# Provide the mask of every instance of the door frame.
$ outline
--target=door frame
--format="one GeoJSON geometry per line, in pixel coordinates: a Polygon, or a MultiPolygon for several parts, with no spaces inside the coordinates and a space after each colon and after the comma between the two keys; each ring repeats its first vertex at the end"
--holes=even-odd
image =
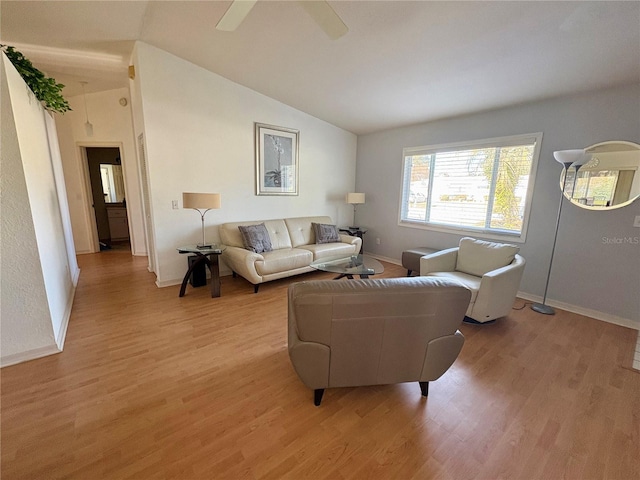
{"type": "MultiPolygon", "coordinates": [[[[91,253],[96,253],[100,252],[99,238],[93,200],[88,164],[87,148],[118,148],[122,165],[124,161],[124,150],[122,142],[75,142],[80,160],[83,181],[81,181],[84,209],[85,224],[89,233],[92,249],[91,253]]],[[[129,211],[127,208],[127,219],[129,227],[131,239],[131,221],[129,217],[129,211]]],[[[125,199],[128,195],[126,177],[124,180],[125,199]]],[[[130,242],[131,250],[134,243],[130,242]]],[[[123,178],[125,173],[123,168],[123,178]]]]}

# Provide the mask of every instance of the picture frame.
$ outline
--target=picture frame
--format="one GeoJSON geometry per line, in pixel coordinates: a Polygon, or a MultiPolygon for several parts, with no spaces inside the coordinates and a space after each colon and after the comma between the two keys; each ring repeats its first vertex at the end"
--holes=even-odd
{"type": "Polygon", "coordinates": [[[255,123],[256,174],[256,195],[288,195],[293,196],[298,195],[299,175],[299,130],[259,123],[255,123]]]}

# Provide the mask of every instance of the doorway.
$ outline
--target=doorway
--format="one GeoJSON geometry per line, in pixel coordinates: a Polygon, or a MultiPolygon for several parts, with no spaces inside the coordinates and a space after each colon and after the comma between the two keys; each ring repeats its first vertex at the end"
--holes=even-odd
{"type": "Polygon", "coordinates": [[[96,225],[100,251],[115,249],[131,249],[130,236],[120,149],[116,147],[85,147],[92,202],[96,225]]]}

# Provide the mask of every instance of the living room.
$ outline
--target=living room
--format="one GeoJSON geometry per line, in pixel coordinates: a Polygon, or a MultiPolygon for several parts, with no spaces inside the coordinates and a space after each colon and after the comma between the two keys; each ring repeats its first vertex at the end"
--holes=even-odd
{"type": "MultiPolygon", "coordinates": [[[[121,144],[127,185],[133,257],[147,254],[142,195],[140,187],[138,137],[143,134],[150,188],[153,248],[150,281],[173,296],[186,268],[186,259],[175,251],[178,246],[200,240],[199,218],[190,210],[172,208],[172,201],[179,199],[183,191],[220,192],[223,207],[207,215],[207,237],[218,241],[216,225],[227,222],[312,215],[329,215],[339,226],[353,222],[353,209],[343,201],[347,191],[366,191],[366,203],[358,207],[355,221],[368,228],[364,250],[386,262],[398,264],[402,250],[420,245],[443,249],[456,245],[460,235],[407,227],[398,224],[398,201],[400,197],[402,148],[538,132],[544,132],[526,239],[519,246],[528,263],[520,286],[521,298],[538,302],[543,295],[551,251],[558,205],[561,167],[552,159],[555,150],[582,148],[611,139],[640,143],[640,85],[638,81],[530,101],[484,111],[356,134],[227,79],[148,43],[137,41],[131,62],[135,71],[129,87],[70,97],[73,112],[55,117],[76,253],[95,252],[78,144],[121,144]],[[297,129],[301,134],[299,195],[294,197],[255,196],[254,122],[261,122],[297,129]],[[89,119],[94,125],[94,137],[88,137],[83,124],[89,119]],[[124,97],[130,105],[123,107],[118,101],[124,97]],[[84,102],[89,106],[87,120],[84,102]]],[[[638,245],[631,242],[619,243],[604,240],[638,238],[638,229],[632,226],[639,207],[637,203],[620,209],[598,212],[569,206],[563,211],[548,298],[565,311],[638,329],[638,245]]],[[[235,290],[224,291],[232,277],[223,265],[223,298],[235,290]]],[[[66,247],[58,245],[56,255],[66,247]]]]}

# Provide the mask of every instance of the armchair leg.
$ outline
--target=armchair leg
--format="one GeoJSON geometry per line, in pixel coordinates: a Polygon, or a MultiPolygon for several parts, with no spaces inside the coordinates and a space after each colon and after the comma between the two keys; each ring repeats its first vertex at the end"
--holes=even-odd
{"type": "Polygon", "coordinates": [[[314,405],[316,406],[320,406],[322,399],[324,391],[324,389],[315,389],[314,392],[314,405]]]}
{"type": "Polygon", "coordinates": [[[408,269],[407,272],[407,277],[410,277],[412,274],[412,270],[408,269]]]}
{"type": "Polygon", "coordinates": [[[419,382],[420,387],[422,395],[423,396],[427,397],[428,396],[429,382],[419,382]]]}
{"type": "Polygon", "coordinates": [[[254,293],[257,294],[259,289],[260,284],[255,284],[254,287],[254,293]]]}

